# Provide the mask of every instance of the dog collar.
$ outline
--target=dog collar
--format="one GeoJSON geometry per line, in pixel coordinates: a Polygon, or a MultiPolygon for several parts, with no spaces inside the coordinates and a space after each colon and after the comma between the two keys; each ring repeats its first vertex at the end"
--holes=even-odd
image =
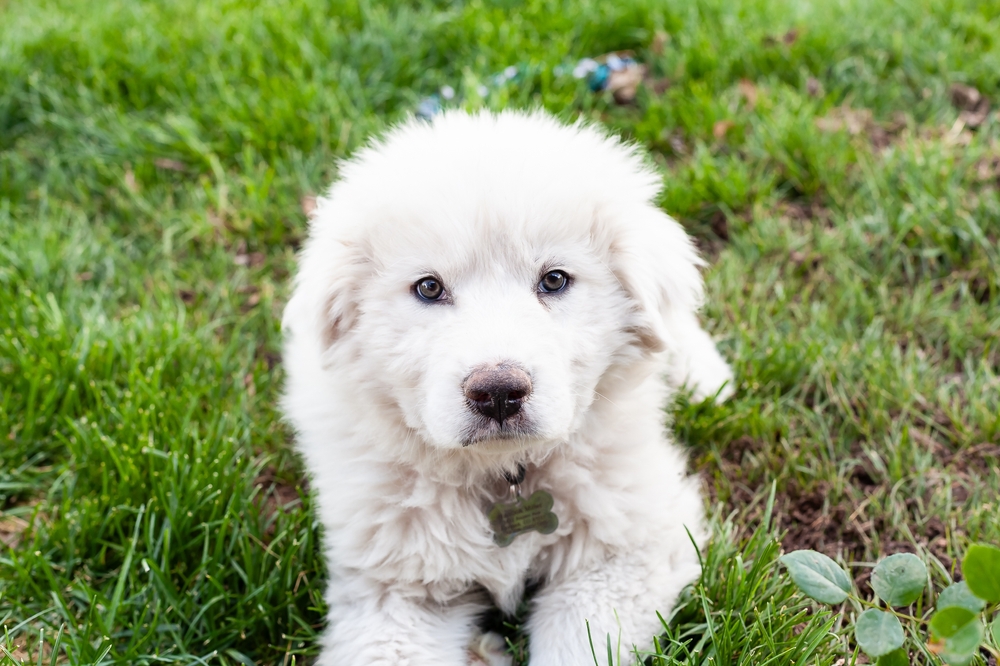
{"type": "Polygon", "coordinates": [[[536,531],[542,534],[550,534],[557,529],[559,522],[557,515],[552,510],[554,502],[551,494],[543,490],[537,490],[526,499],[521,496],[520,487],[526,475],[525,464],[519,464],[516,473],[512,474],[505,471],[503,475],[509,486],[512,501],[508,502],[499,501],[492,505],[487,514],[494,535],[493,540],[499,547],[507,547],[519,535],[532,531],[536,531]]]}
{"type": "Polygon", "coordinates": [[[519,488],[525,477],[526,473],[526,467],[523,463],[519,463],[515,474],[506,471],[502,472],[505,479],[511,487],[513,493],[515,488],[519,488]]]}

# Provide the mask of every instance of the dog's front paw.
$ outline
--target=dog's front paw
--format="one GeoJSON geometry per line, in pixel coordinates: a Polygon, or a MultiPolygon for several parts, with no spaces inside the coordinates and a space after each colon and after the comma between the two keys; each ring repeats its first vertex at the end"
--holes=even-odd
{"type": "Polygon", "coordinates": [[[693,324],[682,330],[682,343],[673,355],[668,373],[668,381],[675,388],[685,387],[692,391],[693,401],[700,402],[706,399],[713,399],[717,403],[725,402],[734,392],[734,375],[730,366],[717,349],[713,340],[705,331],[697,327],[697,321],[692,319],[693,324]]]}
{"type": "Polygon", "coordinates": [[[469,666],[512,666],[513,662],[512,656],[507,653],[505,639],[497,633],[491,632],[486,632],[475,638],[469,649],[469,666]]]}
{"type": "Polygon", "coordinates": [[[698,402],[711,398],[717,403],[722,403],[734,394],[734,375],[728,363],[717,352],[713,354],[706,354],[699,359],[702,365],[692,369],[687,379],[687,386],[693,390],[693,398],[698,402]]]}

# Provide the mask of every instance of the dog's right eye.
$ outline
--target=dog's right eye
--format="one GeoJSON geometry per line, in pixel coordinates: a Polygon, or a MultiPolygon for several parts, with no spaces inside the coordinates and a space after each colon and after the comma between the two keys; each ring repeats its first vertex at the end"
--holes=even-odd
{"type": "Polygon", "coordinates": [[[443,286],[439,280],[433,277],[425,277],[417,281],[414,286],[414,290],[419,298],[425,301],[437,301],[441,299],[444,294],[444,290],[443,286]]]}
{"type": "Polygon", "coordinates": [[[538,283],[538,289],[541,293],[550,294],[561,292],[568,286],[570,278],[565,272],[558,270],[547,272],[538,283]]]}

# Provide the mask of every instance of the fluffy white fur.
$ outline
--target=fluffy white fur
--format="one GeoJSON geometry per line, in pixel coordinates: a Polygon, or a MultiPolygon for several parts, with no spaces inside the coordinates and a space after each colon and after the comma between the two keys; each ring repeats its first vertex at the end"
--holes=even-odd
{"type": "Polygon", "coordinates": [[[588,126],[562,126],[544,114],[446,114],[427,123],[408,122],[342,165],[341,178],[318,203],[285,318],[287,387],[283,404],[316,491],[329,567],[329,619],[319,664],[442,666],[469,664],[479,616],[492,602],[509,612],[517,606],[527,581],[541,581],[528,622],[532,666],[578,666],[591,663],[586,621],[601,650],[608,634],[627,651],[648,649],[659,626],[656,611],[668,613],[681,589],[699,575],[698,556],[686,532],[703,539],[702,503],[696,481],[685,477],[685,459],[663,428],[668,384],[689,383],[698,398],[724,395],[732,373],[695,317],[702,297],[701,262],[683,229],[654,205],[661,179],[633,148],[588,126]],[[522,408],[534,435],[464,444],[472,418],[461,383],[477,365],[516,362],[530,374],[534,389],[522,408]],[[494,545],[485,510],[510,492],[501,474],[526,464],[525,495],[542,488],[553,495],[560,528],[551,535],[525,534],[504,549],[494,545]],[[426,275],[437,275],[450,294],[448,303],[422,303],[411,288],[426,275]],[[573,278],[565,293],[545,296],[535,290],[541,276],[557,267],[573,278]]]}

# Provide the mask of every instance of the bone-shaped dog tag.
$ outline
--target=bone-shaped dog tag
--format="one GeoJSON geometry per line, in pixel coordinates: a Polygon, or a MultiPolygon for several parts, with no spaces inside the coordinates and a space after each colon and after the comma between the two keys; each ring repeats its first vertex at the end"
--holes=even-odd
{"type": "Polygon", "coordinates": [[[507,546],[519,535],[533,530],[543,534],[549,534],[557,529],[559,522],[558,517],[551,511],[554,501],[550,493],[539,489],[526,499],[517,494],[513,503],[497,502],[491,507],[487,515],[494,534],[494,542],[501,547],[507,546]]]}

